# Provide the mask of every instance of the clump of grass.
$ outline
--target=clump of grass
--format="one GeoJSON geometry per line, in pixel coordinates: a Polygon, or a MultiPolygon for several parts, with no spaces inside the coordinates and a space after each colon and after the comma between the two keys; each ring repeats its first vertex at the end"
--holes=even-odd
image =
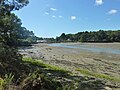
{"type": "Polygon", "coordinates": [[[60,71],[58,72],[64,73],[68,73],[68,71],[59,67],[48,64],[46,64],[41,60],[34,60],[30,58],[23,58],[23,61],[27,63],[29,63],[33,65],[45,68],[47,70],[60,71]]]}
{"type": "Polygon", "coordinates": [[[44,74],[39,74],[38,71],[34,71],[36,72],[31,73],[26,77],[22,83],[22,89],[20,90],[75,90],[76,87],[75,86],[73,82],[71,82],[67,83],[67,81],[65,84],[65,80],[63,84],[61,79],[61,81],[56,79],[51,78],[47,76],[44,74]]]}
{"type": "Polygon", "coordinates": [[[27,63],[31,63],[30,64],[38,66],[45,67],[45,65],[42,60],[34,60],[31,58],[24,58],[21,60],[27,63]]]}
{"type": "Polygon", "coordinates": [[[109,76],[104,74],[100,74],[92,72],[86,69],[82,69],[78,68],[75,70],[78,71],[82,74],[89,76],[94,76],[94,77],[103,79],[115,82],[119,82],[120,84],[120,78],[117,78],[109,76]]]}
{"type": "Polygon", "coordinates": [[[38,72],[34,72],[31,74],[29,74],[27,78],[23,80],[25,81],[22,82],[22,89],[20,90],[57,90],[57,88],[62,87],[61,84],[56,81],[55,81],[52,79],[42,74],[36,73],[38,72]]]}
{"type": "Polygon", "coordinates": [[[11,72],[10,74],[5,74],[5,78],[4,79],[0,78],[0,90],[4,90],[4,88],[8,85],[9,86],[12,81],[14,77],[14,74],[13,76],[11,72]]]}

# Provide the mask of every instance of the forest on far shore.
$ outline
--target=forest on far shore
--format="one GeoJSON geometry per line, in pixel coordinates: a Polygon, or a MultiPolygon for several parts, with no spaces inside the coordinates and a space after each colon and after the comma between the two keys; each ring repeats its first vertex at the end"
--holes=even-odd
{"type": "Polygon", "coordinates": [[[59,36],[55,38],[41,38],[43,37],[39,38],[37,39],[39,40],[47,40],[47,42],[52,42],[50,43],[54,42],[53,43],[57,42],[55,43],[66,42],[120,42],[120,30],[106,30],[108,31],[102,30],[98,30],[100,31],[93,31],[87,32],[89,31],[79,32],[75,34],[67,34],[63,33],[59,36]]]}

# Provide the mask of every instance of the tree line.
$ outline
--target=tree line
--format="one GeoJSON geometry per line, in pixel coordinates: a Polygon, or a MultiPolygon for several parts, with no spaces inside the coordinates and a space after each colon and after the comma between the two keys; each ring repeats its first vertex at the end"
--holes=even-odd
{"type": "Polygon", "coordinates": [[[115,30],[117,31],[111,30],[106,31],[104,30],[100,30],[98,31],[92,31],[88,32],[88,31],[83,32],[79,32],[75,34],[67,34],[63,33],[58,37],[56,37],[55,42],[120,42],[120,30],[115,30]]]}

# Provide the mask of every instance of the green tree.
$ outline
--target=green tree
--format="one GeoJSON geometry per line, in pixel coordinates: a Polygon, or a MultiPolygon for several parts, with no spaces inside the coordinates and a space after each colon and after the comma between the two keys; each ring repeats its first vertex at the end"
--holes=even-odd
{"type": "Polygon", "coordinates": [[[62,41],[65,41],[66,40],[66,36],[65,33],[62,33],[60,37],[61,42],[62,41]]]}
{"type": "Polygon", "coordinates": [[[79,32],[75,34],[68,34],[62,33],[61,36],[56,38],[56,40],[59,40],[61,42],[68,40],[70,41],[74,41],[87,42],[120,42],[120,30],[113,31],[111,30],[106,31],[102,30],[98,30],[100,31],[92,31],[88,32],[88,31],[83,32],[79,32]]]}
{"type": "MultiPolygon", "coordinates": [[[[10,66],[9,68],[9,64],[13,64],[14,63],[16,65],[20,64],[21,56],[18,52],[17,47],[16,49],[17,35],[18,29],[20,29],[21,25],[21,20],[16,16],[14,15],[16,14],[11,14],[11,11],[18,10],[27,5],[28,4],[28,0],[0,0],[0,63],[3,67],[4,65],[4,72],[9,73],[13,72],[11,68],[10,66]]],[[[2,74],[2,70],[1,72],[0,74],[2,74]]]]}
{"type": "Polygon", "coordinates": [[[16,16],[14,15],[16,14],[10,14],[12,15],[7,15],[3,18],[0,20],[0,33],[1,39],[0,37],[1,42],[5,45],[9,45],[7,46],[12,47],[16,46],[17,40],[17,34],[19,30],[21,27],[21,20],[16,16]]]}
{"type": "Polygon", "coordinates": [[[18,10],[27,5],[29,2],[28,0],[0,0],[0,16],[5,16],[7,13],[8,15],[12,12],[10,11],[17,10],[18,10]]]}

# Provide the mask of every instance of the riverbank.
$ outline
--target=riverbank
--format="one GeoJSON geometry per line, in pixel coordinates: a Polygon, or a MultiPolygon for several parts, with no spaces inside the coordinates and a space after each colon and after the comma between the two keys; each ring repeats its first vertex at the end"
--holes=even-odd
{"type": "MultiPolygon", "coordinates": [[[[24,56],[25,57],[32,57],[34,59],[41,59],[46,63],[61,67],[66,69],[67,70],[71,71],[76,75],[82,75],[77,69],[89,70],[91,72],[95,72],[93,73],[107,75],[114,78],[119,78],[120,76],[120,55],[107,53],[97,53],[74,48],[69,48],[59,47],[49,46],[46,44],[35,44],[37,45],[33,45],[31,48],[27,49],[21,50],[21,52],[24,56]]],[[[101,44],[97,43],[93,44],[95,43],[89,44],[91,43],[87,43],[87,45],[91,46],[90,47],[94,46],[99,47],[111,47],[117,49],[119,49],[120,48],[120,44],[118,43],[108,43],[110,44],[105,43],[101,44]]],[[[117,86],[120,87],[120,83],[118,82],[112,82],[112,81],[107,83],[109,86],[112,83],[117,86]]],[[[69,43],[65,43],[68,45],[69,45],[69,43]]],[[[86,44],[86,43],[82,43],[82,44],[86,44]]],[[[75,43],[70,43],[73,44],[75,43]]],[[[79,44],[78,42],[77,44],[79,44]]]]}

